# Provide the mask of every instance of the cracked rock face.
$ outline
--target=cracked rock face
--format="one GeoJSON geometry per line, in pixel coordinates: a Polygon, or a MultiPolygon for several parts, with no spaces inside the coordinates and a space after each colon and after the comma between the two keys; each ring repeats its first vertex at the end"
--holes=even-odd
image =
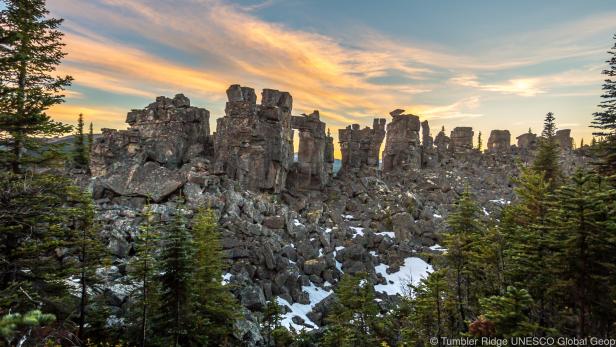
{"type": "Polygon", "coordinates": [[[450,135],[451,143],[452,148],[454,152],[467,150],[473,148],[473,139],[474,133],[471,127],[457,127],[452,130],[450,135]]]}
{"type": "Polygon", "coordinates": [[[385,129],[386,119],[374,119],[373,128],[367,127],[361,130],[359,124],[354,124],[344,129],[339,129],[339,135],[340,147],[342,155],[342,161],[341,172],[346,172],[354,170],[374,170],[378,168],[379,164],[379,153],[382,142],[385,137],[385,129]]]}
{"type": "Polygon", "coordinates": [[[261,104],[257,106],[254,90],[250,88],[233,85],[226,91],[229,99],[226,105],[225,116],[218,119],[214,147],[215,155],[214,159],[216,172],[225,174],[230,178],[238,181],[243,187],[253,190],[267,190],[277,193],[283,191],[293,154],[291,121],[292,99],[290,93],[269,89],[263,90],[261,104]]]}
{"type": "Polygon", "coordinates": [[[565,151],[570,151],[573,147],[573,139],[570,135],[572,130],[568,129],[562,129],[556,131],[555,136],[556,141],[561,149],[565,151]]]}
{"type": "Polygon", "coordinates": [[[387,138],[383,155],[383,172],[389,172],[398,169],[408,169],[413,168],[417,169],[421,167],[421,151],[419,134],[420,126],[419,117],[411,114],[401,114],[400,110],[392,111],[393,120],[387,125],[387,138]]]}
{"type": "Polygon", "coordinates": [[[503,153],[511,151],[510,150],[511,133],[507,130],[492,130],[488,142],[487,146],[489,152],[494,152],[503,153]]]}

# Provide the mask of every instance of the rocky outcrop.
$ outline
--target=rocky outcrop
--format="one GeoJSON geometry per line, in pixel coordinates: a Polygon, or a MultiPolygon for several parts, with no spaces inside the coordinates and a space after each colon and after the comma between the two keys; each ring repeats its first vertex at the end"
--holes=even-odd
{"type": "Polygon", "coordinates": [[[340,147],[342,155],[341,173],[345,173],[354,170],[369,169],[366,171],[376,170],[379,165],[379,154],[381,145],[386,133],[385,129],[386,119],[374,119],[372,128],[366,127],[361,130],[359,124],[354,124],[344,129],[339,129],[339,135],[340,147]]]}
{"type": "Polygon", "coordinates": [[[434,141],[434,145],[436,146],[438,152],[442,154],[446,152],[449,148],[451,143],[451,139],[447,136],[446,135],[444,129],[442,129],[437,135],[434,141]]]}
{"type": "Polygon", "coordinates": [[[573,147],[573,139],[570,135],[572,130],[568,129],[562,129],[556,131],[555,136],[556,141],[561,149],[561,150],[566,151],[570,151],[573,147]]]}
{"type": "Polygon", "coordinates": [[[431,149],[433,146],[433,139],[430,134],[430,129],[429,124],[427,120],[425,120],[421,122],[422,137],[422,141],[421,143],[424,149],[431,149]]]}
{"type": "Polygon", "coordinates": [[[457,127],[452,130],[450,135],[451,143],[451,149],[455,152],[461,151],[465,151],[469,150],[473,148],[473,141],[474,133],[471,127],[457,127]]]}
{"type": "Polygon", "coordinates": [[[538,144],[538,139],[537,135],[532,133],[529,130],[529,132],[521,135],[516,138],[517,140],[517,147],[521,150],[529,151],[532,150],[536,149],[536,148],[538,144]]]}
{"type": "Polygon", "coordinates": [[[106,189],[120,195],[148,197],[158,202],[182,186],[187,179],[177,170],[193,158],[205,156],[211,149],[211,139],[209,135],[209,110],[190,106],[190,100],[181,93],[172,98],[158,97],[155,102],[140,110],[133,110],[128,113],[126,122],[131,126],[128,130],[117,130],[103,129],[103,135],[94,142],[91,155],[90,169],[93,176],[97,177],[95,184],[95,193],[99,193],[106,189]]]}
{"type": "Polygon", "coordinates": [[[261,104],[256,105],[256,96],[253,89],[232,84],[227,91],[228,100],[225,110],[225,116],[218,119],[214,147],[214,171],[218,173],[224,173],[230,178],[236,180],[244,187],[251,190],[266,190],[278,193],[284,190],[287,176],[293,156],[291,122],[292,98],[289,93],[270,89],[263,89],[261,104]]]}
{"type": "Polygon", "coordinates": [[[489,137],[487,147],[488,145],[488,152],[503,153],[511,151],[510,150],[511,133],[507,130],[492,130],[489,137]]]}
{"type": "Polygon", "coordinates": [[[303,189],[308,189],[321,190],[329,181],[333,172],[333,139],[325,133],[326,126],[324,122],[320,121],[319,112],[315,110],[311,115],[293,116],[291,120],[291,125],[293,129],[297,129],[299,133],[299,143],[298,162],[294,164],[289,175],[288,181],[288,186],[303,189]]]}
{"type": "Polygon", "coordinates": [[[382,171],[386,173],[397,169],[406,170],[414,168],[417,169],[421,167],[421,151],[419,134],[420,126],[419,117],[411,114],[403,114],[404,110],[398,110],[390,112],[393,119],[387,126],[387,135],[385,147],[383,154],[383,162],[382,171]]]}

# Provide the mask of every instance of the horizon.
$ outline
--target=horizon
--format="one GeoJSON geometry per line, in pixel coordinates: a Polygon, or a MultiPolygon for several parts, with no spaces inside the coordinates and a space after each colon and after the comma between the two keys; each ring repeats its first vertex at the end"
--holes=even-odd
{"type": "Polygon", "coordinates": [[[514,4],[483,1],[430,3],[395,1],[386,4],[314,1],[310,2],[268,0],[264,1],[183,0],[172,5],[160,0],[144,1],[95,0],[87,3],[74,0],[48,0],[51,15],[63,19],[67,55],[58,71],[71,75],[76,79],[67,93],[66,103],[53,108],[49,113],[55,119],[74,124],[79,113],[93,123],[97,132],[102,128],[126,129],[125,117],[128,110],[143,108],[159,95],[172,96],[181,92],[191,99],[191,104],[209,109],[211,128],[215,129],[216,119],[224,114],[225,90],[232,83],[254,88],[258,95],[264,87],[290,92],[294,99],[293,115],[318,111],[334,137],[336,158],[340,158],[337,130],[353,123],[371,127],[373,117],[390,119],[389,111],[400,108],[429,121],[434,137],[443,125],[447,134],[456,126],[472,126],[475,132],[475,145],[479,131],[486,142],[492,129],[508,129],[513,139],[531,129],[540,134],[545,113],[555,113],[558,129],[571,129],[576,144],[590,142],[593,130],[589,125],[601,99],[602,74],[616,28],[616,5],[600,1],[579,2],[567,1],[557,7],[525,0],[514,4]]]}

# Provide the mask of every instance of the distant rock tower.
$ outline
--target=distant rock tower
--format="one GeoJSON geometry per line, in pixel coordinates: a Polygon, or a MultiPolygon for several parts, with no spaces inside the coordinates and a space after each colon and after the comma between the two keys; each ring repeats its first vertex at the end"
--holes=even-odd
{"type": "Polygon", "coordinates": [[[229,178],[234,179],[241,183],[244,188],[252,190],[265,190],[278,193],[284,190],[287,176],[293,155],[291,122],[292,98],[289,93],[265,88],[262,93],[261,105],[257,105],[254,89],[237,85],[231,85],[227,91],[228,100],[225,110],[225,116],[218,119],[214,146],[215,150],[214,167],[215,172],[226,173],[229,178]]]}
{"type": "Polygon", "coordinates": [[[344,129],[339,129],[339,139],[342,156],[341,174],[353,169],[378,169],[379,163],[379,154],[381,145],[385,136],[385,128],[386,120],[377,118],[373,123],[373,128],[367,127],[361,130],[359,124],[354,124],[344,129]]]}
{"type": "Polygon", "coordinates": [[[404,110],[397,109],[389,114],[394,118],[387,126],[387,137],[385,147],[383,154],[383,172],[390,172],[397,169],[421,168],[421,151],[419,134],[420,126],[419,116],[409,114],[403,114],[404,110]]]}
{"type": "Polygon", "coordinates": [[[492,130],[489,137],[487,147],[488,145],[488,152],[497,153],[503,153],[511,151],[510,150],[511,133],[508,130],[492,130]]]}
{"type": "Polygon", "coordinates": [[[473,148],[473,141],[474,133],[472,127],[455,127],[451,132],[450,138],[451,140],[451,145],[453,152],[465,151],[473,148]]]}

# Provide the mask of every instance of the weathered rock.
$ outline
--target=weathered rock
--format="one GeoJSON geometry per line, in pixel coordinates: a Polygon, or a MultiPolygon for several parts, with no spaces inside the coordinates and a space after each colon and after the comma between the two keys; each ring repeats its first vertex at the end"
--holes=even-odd
{"type": "Polygon", "coordinates": [[[510,150],[511,133],[507,130],[492,130],[487,144],[489,152],[493,152],[502,153],[511,151],[510,150]]]}
{"type": "Polygon", "coordinates": [[[474,148],[473,147],[473,139],[474,133],[471,127],[455,127],[451,132],[450,139],[451,137],[451,144],[453,151],[462,151],[474,148]]]}
{"type": "Polygon", "coordinates": [[[315,110],[311,115],[293,116],[291,120],[291,127],[299,131],[299,145],[298,162],[294,163],[292,171],[288,176],[289,186],[302,189],[309,189],[320,190],[328,183],[332,175],[333,153],[333,140],[330,136],[325,134],[325,123],[320,121],[319,116],[319,112],[315,110]]]}
{"type": "Polygon", "coordinates": [[[260,310],[265,306],[266,302],[265,296],[262,289],[258,286],[254,285],[246,285],[241,288],[239,293],[240,299],[241,304],[245,307],[251,310],[260,310]]]}
{"type": "Polygon", "coordinates": [[[561,129],[556,131],[555,136],[556,141],[561,149],[561,150],[565,151],[569,151],[572,149],[573,145],[573,139],[570,135],[572,130],[568,129],[561,129]]]}
{"type": "Polygon", "coordinates": [[[449,137],[445,134],[444,130],[441,130],[437,135],[434,141],[434,144],[437,148],[438,153],[442,153],[446,152],[449,148],[451,141],[449,137]]]}
{"type": "Polygon", "coordinates": [[[291,117],[292,99],[289,93],[268,89],[263,90],[261,105],[257,106],[250,88],[243,88],[233,84],[228,91],[229,100],[226,105],[225,116],[217,119],[217,129],[214,148],[215,152],[214,171],[218,173],[224,173],[230,178],[238,181],[245,188],[251,190],[266,190],[278,193],[283,191],[293,154],[292,143],[291,117]]]}
{"type": "Polygon", "coordinates": [[[343,173],[353,169],[374,169],[378,168],[379,162],[379,153],[382,142],[385,136],[385,119],[374,119],[373,128],[367,127],[361,130],[359,124],[354,124],[344,129],[339,129],[339,135],[340,147],[342,155],[341,172],[343,173]]]}
{"type": "Polygon", "coordinates": [[[422,140],[421,144],[424,149],[431,149],[433,145],[433,139],[430,134],[430,129],[429,125],[428,120],[424,120],[421,124],[422,136],[422,140]]]}
{"type": "Polygon", "coordinates": [[[538,142],[538,140],[537,135],[532,133],[528,132],[517,137],[517,146],[519,149],[526,150],[532,150],[536,149],[538,142]]]}
{"type": "Polygon", "coordinates": [[[383,172],[389,172],[398,169],[406,170],[407,169],[420,168],[421,164],[421,152],[419,134],[420,127],[419,116],[402,114],[404,110],[395,110],[401,112],[397,113],[392,111],[393,120],[387,126],[387,137],[385,147],[383,154],[383,172]]]}

